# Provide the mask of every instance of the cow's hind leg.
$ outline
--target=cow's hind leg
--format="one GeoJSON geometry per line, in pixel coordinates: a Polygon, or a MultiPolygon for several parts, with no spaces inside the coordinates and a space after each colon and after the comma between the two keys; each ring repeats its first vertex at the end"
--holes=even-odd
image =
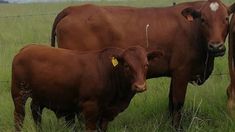
{"type": "Polygon", "coordinates": [[[71,113],[67,115],[66,114],[65,119],[66,123],[68,127],[73,128],[73,131],[76,131],[75,124],[75,113],[71,113]]]}
{"type": "Polygon", "coordinates": [[[12,96],[15,108],[14,113],[15,130],[18,131],[20,131],[23,125],[23,123],[25,115],[25,104],[27,100],[30,95],[30,91],[27,91],[25,87],[26,87],[25,83],[21,83],[20,86],[17,86],[14,82],[14,81],[13,79],[12,86],[12,96]]]}
{"type": "Polygon", "coordinates": [[[44,108],[40,106],[38,102],[37,104],[35,100],[32,100],[31,104],[31,108],[33,119],[36,125],[36,126],[40,128],[41,122],[41,118],[43,109],[44,108]]]}
{"type": "Polygon", "coordinates": [[[181,128],[180,124],[181,118],[181,111],[184,104],[184,103],[186,92],[188,81],[189,76],[188,76],[187,72],[183,71],[179,71],[174,73],[173,74],[171,82],[169,97],[169,109],[172,116],[172,123],[175,129],[180,130],[181,128]]]}

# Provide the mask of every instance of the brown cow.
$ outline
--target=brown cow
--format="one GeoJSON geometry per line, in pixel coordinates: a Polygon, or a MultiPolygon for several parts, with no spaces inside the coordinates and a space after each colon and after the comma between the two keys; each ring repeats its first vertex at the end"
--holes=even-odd
{"type": "Polygon", "coordinates": [[[223,56],[225,52],[224,42],[228,33],[229,15],[234,12],[235,4],[229,7],[225,6],[220,0],[206,0],[208,1],[190,2],[176,5],[171,7],[157,8],[140,8],[116,6],[105,6],[85,5],[68,7],[58,14],[53,25],[52,34],[52,46],[55,46],[55,34],[57,37],[58,47],[70,49],[85,50],[94,50],[110,46],[125,48],[129,46],[138,44],[151,50],[156,49],[160,49],[164,51],[164,56],[156,61],[151,63],[146,77],[149,78],[164,76],[172,77],[169,96],[169,109],[173,117],[173,126],[179,126],[181,115],[181,110],[184,103],[188,82],[195,82],[200,85],[204,83],[212,72],[214,63],[214,57],[223,56]]]}
{"type": "Polygon", "coordinates": [[[100,130],[106,130],[108,122],[110,121],[121,112],[126,109],[135,93],[146,91],[146,76],[148,65],[148,61],[160,56],[162,53],[158,51],[153,51],[147,54],[146,54],[145,49],[139,46],[131,47],[124,50],[117,48],[107,48],[101,51],[85,52],[72,51],[64,49],[57,49],[49,47],[36,45],[30,45],[21,50],[15,57],[13,61],[12,84],[12,96],[15,107],[14,116],[15,120],[16,130],[20,130],[24,119],[25,113],[24,106],[28,97],[32,97],[31,107],[34,120],[36,124],[41,123],[41,116],[43,108],[46,107],[54,111],[58,117],[66,116],[66,121],[72,120],[76,114],[81,112],[84,115],[85,119],[86,130],[96,130],[96,124],[99,123],[100,130]]]}
{"type": "Polygon", "coordinates": [[[230,81],[230,84],[227,90],[228,99],[227,106],[230,113],[234,118],[235,116],[235,112],[234,114],[235,106],[235,73],[234,69],[235,55],[234,51],[235,45],[235,15],[233,15],[233,16],[230,23],[229,40],[229,54],[228,58],[229,62],[230,81]]]}

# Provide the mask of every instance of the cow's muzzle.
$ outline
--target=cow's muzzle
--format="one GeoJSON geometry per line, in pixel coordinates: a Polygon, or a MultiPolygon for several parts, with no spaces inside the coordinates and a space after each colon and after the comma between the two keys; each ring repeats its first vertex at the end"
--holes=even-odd
{"type": "Polygon", "coordinates": [[[133,91],[138,92],[142,92],[146,91],[146,83],[142,83],[144,84],[133,84],[132,89],[133,91]]]}
{"type": "Polygon", "coordinates": [[[208,50],[211,55],[215,57],[223,56],[225,54],[226,48],[223,42],[219,43],[217,43],[209,42],[208,45],[208,50]]]}

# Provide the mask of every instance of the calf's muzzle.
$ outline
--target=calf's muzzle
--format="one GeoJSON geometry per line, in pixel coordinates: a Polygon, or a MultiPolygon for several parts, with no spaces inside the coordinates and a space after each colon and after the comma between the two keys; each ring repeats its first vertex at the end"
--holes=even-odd
{"type": "Polygon", "coordinates": [[[142,92],[146,91],[146,83],[142,83],[144,84],[133,84],[132,89],[134,91],[138,92],[142,92]]]}

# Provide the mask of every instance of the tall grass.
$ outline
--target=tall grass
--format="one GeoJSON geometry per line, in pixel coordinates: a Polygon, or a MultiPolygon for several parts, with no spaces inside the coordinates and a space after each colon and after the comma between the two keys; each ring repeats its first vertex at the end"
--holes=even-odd
{"type": "MultiPolygon", "coordinates": [[[[57,12],[70,5],[80,4],[82,3],[69,2],[67,3],[31,4],[9,4],[0,5],[0,131],[9,132],[14,131],[13,116],[13,112],[14,108],[10,92],[11,70],[11,63],[14,56],[20,48],[30,43],[39,43],[49,45],[51,27],[57,12]],[[21,16],[19,17],[10,17],[6,18],[6,16],[21,16]],[[49,14],[47,15],[39,15],[41,14],[49,14]]],[[[226,111],[226,96],[225,91],[229,81],[228,75],[226,74],[222,76],[211,76],[205,84],[201,86],[197,86],[189,85],[187,93],[185,105],[183,113],[183,117],[181,122],[184,130],[192,132],[197,131],[228,131],[232,132],[235,131],[235,123],[228,115],[226,111]]],[[[169,84],[169,78],[160,78],[148,80],[148,90],[144,93],[136,95],[127,109],[117,117],[114,121],[110,123],[108,130],[114,132],[126,131],[128,132],[157,131],[161,132],[168,131],[174,131],[171,126],[171,120],[167,111],[169,84]]],[[[51,132],[63,132],[72,131],[72,128],[67,127],[63,119],[58,120],[50,110],[44,109],[43,116],[42,127],[40,131],[51,132]]],[[[124,5],[141,7],[150,6],[163,6],[172,5],[172,0],[129,0],[131,1],[113,2],[100,2],[95,4],[114,5],[124,5]]],[[[25,118],[23,131],[30,132],[38,131],[37,130],[34,125],[29,107],[30,99],[29,99],[26,105],[26,118],[25,118]]],[[[215,69],[213,73],[228,73],[227,64],[227,54],[225,57],[217,58],[215,62],[215,69]]],[[[76,126],[82,129],[85,125],[76,123],[76,126]]],[[[235,2],[232,0],[226,0],[227,3],[235,2]]],[[[178,3],[184,0],[177,0],[178,3]]]]}

